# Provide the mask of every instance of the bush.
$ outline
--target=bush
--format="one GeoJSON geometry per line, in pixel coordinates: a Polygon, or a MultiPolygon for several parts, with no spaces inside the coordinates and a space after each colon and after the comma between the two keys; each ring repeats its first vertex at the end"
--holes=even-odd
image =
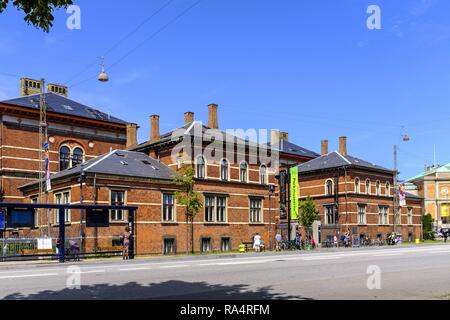
{"type": "Polygon", "coordinates": [[[430,240],[434,241],[436,238],[436,233],[433,231],[426,231],[428,232],[424,232],[424,240],[430,240]]]}

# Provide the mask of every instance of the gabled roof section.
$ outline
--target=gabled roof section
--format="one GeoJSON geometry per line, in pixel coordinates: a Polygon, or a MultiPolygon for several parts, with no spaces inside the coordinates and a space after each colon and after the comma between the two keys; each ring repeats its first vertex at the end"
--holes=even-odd
{"type": "Polygon", "coordinates": [[[377,165],[369,162],[349,155],[345,156],[336,151],[325,155],[321,156],[317,158],[303,164],[299,165],[299,172],[302,173],[325,170],[343,167],[351,167],[360,168],[388,173],[394,173],[394,171],[377,165]]]}
{"type": "MultiPolygon", "coordinates": [[[[68,115],[105,122],[123,125],[127,125],[127,122],[90,107],[69,99],[63,96],[53,93],[46,93],[45,96],[47,108],[47,111],[50,112],[68,115]]],[[[13,106],[17,106],[35,110],[39,110],[39,94],[35,95],[25,96],[9,100],[1,101],[1,103],[13,106]]]]}
{"type": "Polygon", "coordinates": [[[408,182],[413,182],[415,181],[424,179],[426,176],[433,175],[437,173],[450,173],[450,163],[442,166],[440,166],[434,167],[422,173],[407,180],[405,181],[408,182]]]}

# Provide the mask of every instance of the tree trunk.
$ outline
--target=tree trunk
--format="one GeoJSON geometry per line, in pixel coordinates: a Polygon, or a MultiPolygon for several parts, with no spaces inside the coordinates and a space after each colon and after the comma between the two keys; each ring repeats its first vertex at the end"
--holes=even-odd
{"type": "Polygon", "coordinates": [[[188,214],[186,214],[186,255],[189,255],[189,221],[188,214]]]}
{"type": "Polygon", "coordinates": [[[195,218],[191,217],[191,245],[192,253],[193,255],[195,251],[194,248],[194,219],[195,218]]]}

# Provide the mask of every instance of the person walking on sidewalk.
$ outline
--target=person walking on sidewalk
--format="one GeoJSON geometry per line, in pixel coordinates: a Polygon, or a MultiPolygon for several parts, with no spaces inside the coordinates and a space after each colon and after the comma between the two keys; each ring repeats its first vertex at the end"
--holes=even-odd
{"type": "Polygon", "coordinates": [[[276,251],[281,251],[281,249],[282,237],[280,233],[278,232],[275,237],[276,243],[276,251]]]}
{"type": "Polygon", "coordinates": [[[260,252],[261,246],[260,248],[261,244],[261,237],[258,232],[254,237],[254,246],[255,252],[260,252]]]}
{"type": "Polygon", "coordinates": [[[129,248],[131,235],[130,228],[127,226],[123,235],[123,260],[128,260],[129,258],[129,248]]]}

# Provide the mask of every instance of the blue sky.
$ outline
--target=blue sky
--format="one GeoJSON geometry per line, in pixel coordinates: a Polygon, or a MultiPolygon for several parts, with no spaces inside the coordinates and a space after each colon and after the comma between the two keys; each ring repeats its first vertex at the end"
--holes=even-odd
{"type": "Polygon", "coordinates": [[[175,22],[153,37],[154,33],[192,5],[197,0],[174,0],[162,11],[105,56],[107,70],[112,80],[106,84],[94,80],[99,68],[98,58],[169,0],[92,1],[74,0],[81,9],[81,30],[69,30],[66,26],[67,12],[56,12],[54,27],[48,35],[25,23],[21,14],[11,7],[0,16],[0,100],[15,97],[19,94],[19,79],[4,74],[22,75],[62,83],[69,82],[71,98],[140,125],[139,141],[148,139],[150,114],[161,115],[161,131],[167,131],[182,124],[184,111],[194,111],[197,119],[207,121],[207,105],[214,102],[220,105],[219,120],[221,128],[276,128],[289,132],[291,141],[315,151],[320,151],[320,139],[330,139],[330,149],[338,149],[338,136],[347,135],[350,154],[387,167],[393,168],[393,145],[400,142],[399,165],[402,179],[421,172],[425,164],[433,164],[433,145],[436,145],[438,163],[444,164],[450,161],[448,142],[450,87],[450,2],[446,0],[301,0],[203,0],[175,22]],[[372,4],[380,5],[382,16],[382,30],[370,30],[366,27],[367,7],[372,4]],[[409,143],[401,143],[401,135],[407,133],[412,137],[409,143]]]}

